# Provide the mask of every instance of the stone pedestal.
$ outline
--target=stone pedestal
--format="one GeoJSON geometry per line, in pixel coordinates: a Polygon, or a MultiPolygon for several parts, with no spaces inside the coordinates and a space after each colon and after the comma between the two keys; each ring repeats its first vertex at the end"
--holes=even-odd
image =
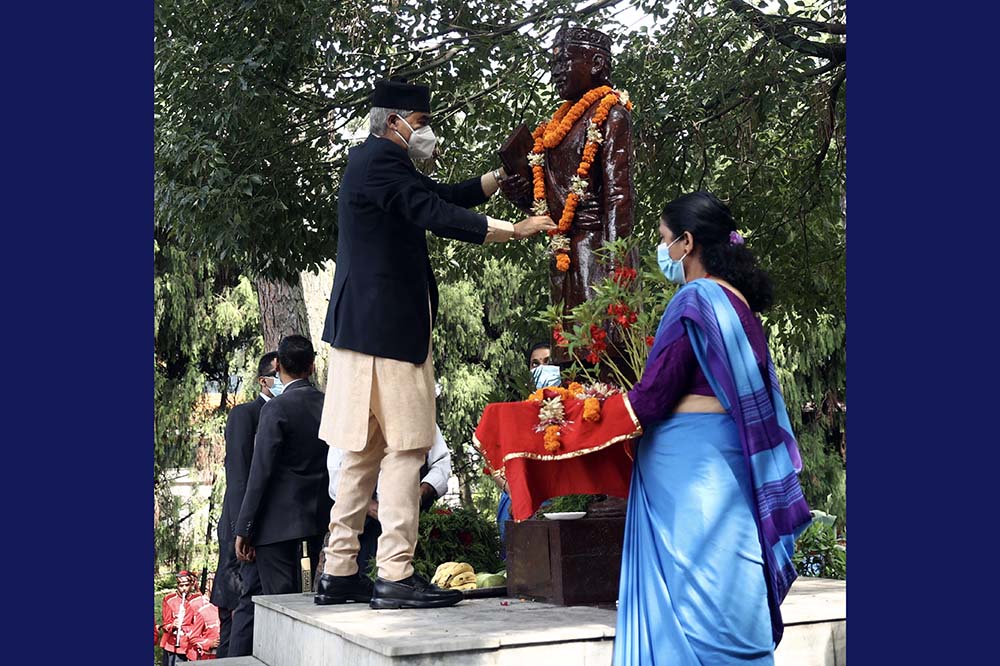
{"type": "Polygon", "coordinates": [[[512,597],[524,597],[564,606],[595,604],[613,604],[617,601],[624,533],[625,517],[613,518],[584,518],[576,520],[528,520],[517,523],[510,521],[506,524],[507,546],[507,574],[508,594],[512,597]]]}
{"type": "MultiPolygon", "coordinates": [[[[254,656],[216,660],[218,666],[504,666],[607,666],[611,661],[617,619],[615,610],[590,606],[567,607],[512,598],[467,600],[453,607],[438,609],[372,611],[366,603],[316,607],[310,594],[255,597],[254,656]]],[[[843,666],[846,662],[846,582],[800,577],[793,585],[782,607],[786,634],[775,655],[775,666],[843,666]]]]}

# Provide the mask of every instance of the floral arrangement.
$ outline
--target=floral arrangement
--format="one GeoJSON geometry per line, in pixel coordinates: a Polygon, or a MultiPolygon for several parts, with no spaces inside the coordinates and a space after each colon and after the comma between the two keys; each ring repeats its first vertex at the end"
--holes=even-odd
{"type": "Polygon", "coordinates": [[[544,433],[544,449],[550,453],[554,453],[561,449],[561,430],[568,422],[565,416],[566,400],[583,400],[583,420],[597,423],[601,417],[601,406],[606,399],[619,392],[616,388],[600,382],[585,385],[573,381],[567,387],[551,387],[538,389],[528,397],[528,401],[539,403],[539,421],[535,431],[544,433]]]}
{"type": "Polygon", "coordinates": [[[629,257],[634,256],[639,240],[634,236],[607,242],[598,252],[600,260],[612,268],[607,275],[593,286],[593,297],[569,311],[564,312],[562,304],[553,304],[536,318],[551,327],[554,344],[565,349],[573,362],[567,376],[574,381],[610,381],[623,390],[628,390],[642,373],[662,314],[676,287],[666,281],[655,262],[654,254],[650,250],[639,254],[646,260],[636,268],[629,267],[629,257]]]}
{"type": "Polygon", "coordinates": [[[545,150],[559,146],[579,119],[596,104],[597,108],[590,121],[580,163],[570,182],[570,192],[565,200],[562,213],[556,229],[549,232],[552,237],[549,249],[555,257],[557,271],[566,272],[570,266],[570,245],[568,235],[579,201],[585,194],[589,185],[588,177],[599,147],[604,140],[601,128],[610,111],[618,103],[631,112],[633,106],[626,91],[616,91],[609,86],[602,86],[588,91],[578,102],[566,102],[559,108],[548,122],[541,123],[533,133],[534,144],[532,152],[527,157],[533,173],[533,215],[547,215],[549,211],[545,190],[545,150]]]}

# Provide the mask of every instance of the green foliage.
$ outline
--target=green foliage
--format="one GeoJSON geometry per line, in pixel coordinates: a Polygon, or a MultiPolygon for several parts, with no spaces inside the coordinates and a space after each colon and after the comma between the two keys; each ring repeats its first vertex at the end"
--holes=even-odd
{"type": "Polygon", "coordinates": [[[838,452],[832,450],[827,444],[827,433],[815,423],[796,429],[796,434],[804,464],[804,468],[800,478],[807,503],[812,509],[826,512],[839,517],[842,530],[846,530],[846,478],[843,461],[838,452]]]}
{"type": "Polygon", "coordinates": [[[413,563],[415,570],[429,580],[433,575],[438,565],[448,561],[467,562],[478,572],[497,572],[503,568],[503,561],[499,558],[500,542],[496,526],[473,510],[457,509],[453,511],[445,510],[434,510],[422,513],[420,518],[418,542],[413,563]]]}
{"type": "Polygon", "coordinates": [[[793,563],[798,573],[803,576],[828,578],[846,580],[846,548],[837,543],[834,527],[815,519],[796,542],[793,563]]]}
{"type": "Polygon", "coordinates": [[[600,496],[591,494],[576,494],[560,496],[551,499],[549,504],[540,508],[534,516],[544,518],[543,513],[573,512],[586,511],[591,503],[600,496]]]}
{"type": "MultiPolygon", "coordinates": [[[[529,391],[530,378],[526,356],[532,342],[548,338],[544,327],[531,319],[547,298],[547,283],[541,279],[538,262],[533,267],[515,260],[504,261],[495,256],[482,256],[478,262],[453,277],[449,275],[450,260],[437,261],[444,274],[440,286],[440,308],[433,339],[436,374],[443,389],[436,405],[442,432],[452,451],[453,469],[465,489],[480,482],[483,463],[472,443],[472,435],[485,405],[490,402],[521,400],[529,391]]],[[[445,258],[455,253],[456,244],[448,244],[439,249],[445,258]]],[[[468,507],[472,500],[471,490],[465,490],[462,499],[468,507]]]]}
{"type": "MultiPolygon", "coordinates": [[[[262,349],[256,296],[248,279],[226,265],[193,259],[167,239],[161,237],[154,248],[154,460],[154,493],[157,517],[154,528],[157,562],[173,567],[180,563],[193,568],[198,563],[214,564],[211,546],[205,543],[206,525],[188,526],[205,501],[196,497],[182,500],[171,493],[171,469],[194,468],[206,483],[219,471],[224,453],[223,431],[229,399],[231,375],[255,375],[256,360],[262,349]],[[204,395],[210,381],[222,392],[217,404],[209,405],[204,395]]],[[[211,520],[217,520],[221,505],[217,491],[211,520]]],[[[237,390],[248,387],[245,381],[237,390]]]]}

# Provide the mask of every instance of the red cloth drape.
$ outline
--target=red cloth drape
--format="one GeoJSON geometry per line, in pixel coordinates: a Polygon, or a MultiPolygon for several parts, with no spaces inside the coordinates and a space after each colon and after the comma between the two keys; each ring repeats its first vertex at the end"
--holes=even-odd
{"type": "Polygon", "coordinates": [[[545,450],[543,433],[534,431],[538,422],[539,402],[492,403],[486,407],[475,433],[475,441],[494,472],[502,472],[508,481],[514,520],[528,519],[547,498],[569,494],[605,494],[627,498],[632,469],[630,441],[642,432],[623,395],[619,394],[607,399],[602,407],[601,419],[595,423],[583,420],[583,401],[572,398],[563,401],[568,423],[561,428],[561,448],[553,453],[545,450]]]}

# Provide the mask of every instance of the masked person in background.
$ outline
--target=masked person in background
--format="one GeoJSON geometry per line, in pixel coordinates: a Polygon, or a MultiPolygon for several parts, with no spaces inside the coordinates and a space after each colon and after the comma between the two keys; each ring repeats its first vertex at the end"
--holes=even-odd
{"type": "MultiPolygon", "coordinates": [[[[559,366],[551,364],[551,345],[547,342],[538,342],[532,346],[528,354],[528,363],[535,389],[557,386],[561,384],[561,376],[559,366]]],[[[505,479],[491,476],[501,491],[496,517],[501,543],[501,558],[506,560],[506,521],[512,520],[511,503],[509,488],[505,479]]]]}
{"type": "Polygon", "coordinates": [[[257,370],[257,381],[260,392],[255,400],[234,407],[228,417],[225,430],[226,453],[225,460],[226,487],[222,512],[217,531],[220,546],[216,580],[211,592],[211,602],[219,609],[220,629],[220,640],[217,652],[219,658],[251,655],[254,618],[253,596],[263,594],[256,562],[252,560],[241,562],[235,556],[235,529],[237,517],[244,498],[253,455],[254,443],[262,408],[267,402],[281,394],[284,388],[276,367],[277,351],[270,351],[260,358],[257,370]]]}

